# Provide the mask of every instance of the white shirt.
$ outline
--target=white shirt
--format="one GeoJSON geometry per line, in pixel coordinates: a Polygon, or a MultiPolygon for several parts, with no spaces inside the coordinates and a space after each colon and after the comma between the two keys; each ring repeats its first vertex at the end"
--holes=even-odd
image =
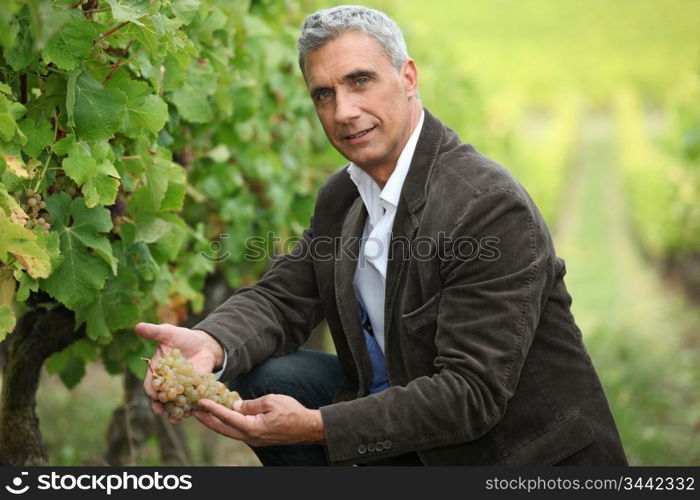
{"type": "Polygon", "coordinates": [[[403,184],[409,169],[424,120],[424,111],[421,115],[416,127],[399,157],[395,168],[382,190],[369,174],[352,162],[347,171],[356,186],[368,212],[368,216],[364,229],[358,263],[353,282],[356,295],[368,314],[377,343],[384,353],[384,312],[387,263],[392,230],[403,184]]]}

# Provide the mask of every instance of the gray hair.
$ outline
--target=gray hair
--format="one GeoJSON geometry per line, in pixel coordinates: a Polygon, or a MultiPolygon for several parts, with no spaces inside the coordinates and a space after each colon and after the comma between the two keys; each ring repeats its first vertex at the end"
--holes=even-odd
{"type": "Polygon", "coordinates": [[[370,36],[379,42],[394,67],[399,71],[404,62],[409,58],[406,43],[399,27],[389,16],[377,10],[361,6],[344,5],[327,9],[323,9],[307,16],[302,27],[298,42],[299,63],[302,73],[305,73],[305,61],[308,53],[319,48],[343,34],[352,31],[360,32],[370,36]]]}

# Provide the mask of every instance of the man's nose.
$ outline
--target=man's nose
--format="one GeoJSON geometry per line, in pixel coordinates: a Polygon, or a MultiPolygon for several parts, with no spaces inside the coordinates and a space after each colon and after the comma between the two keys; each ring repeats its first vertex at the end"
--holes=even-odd
{"type": "Polygon", "coordinates": [[[360,115],[360,109],[356,100],[351,94],[337,92],[335,102],[335,119],[337,123],[347,123],[354,119],[358,118],[360,115]]]}

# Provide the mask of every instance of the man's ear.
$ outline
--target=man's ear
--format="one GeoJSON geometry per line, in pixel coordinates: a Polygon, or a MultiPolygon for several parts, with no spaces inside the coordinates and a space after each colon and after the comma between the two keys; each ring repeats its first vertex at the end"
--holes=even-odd
{"type": "Polygon", "coordinates": [[[414,60],[409,58],[403,63],[401,71],[401,76],[404,83],[408,98],[409,97],[413,97],[417,95],[418,75],[417,68],[414,60]]]}

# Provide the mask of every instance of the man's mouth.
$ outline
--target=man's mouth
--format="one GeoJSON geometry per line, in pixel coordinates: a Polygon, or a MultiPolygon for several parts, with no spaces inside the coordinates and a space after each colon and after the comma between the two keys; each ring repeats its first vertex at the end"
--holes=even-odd
{"type": "Polygon", "coordinates": [[[344,138],[351,141],[359,139],[363,137],[372,131],[376,127],[371,127],[371,128],[363,130],[355,134],[349,135],[344,138]]]}

